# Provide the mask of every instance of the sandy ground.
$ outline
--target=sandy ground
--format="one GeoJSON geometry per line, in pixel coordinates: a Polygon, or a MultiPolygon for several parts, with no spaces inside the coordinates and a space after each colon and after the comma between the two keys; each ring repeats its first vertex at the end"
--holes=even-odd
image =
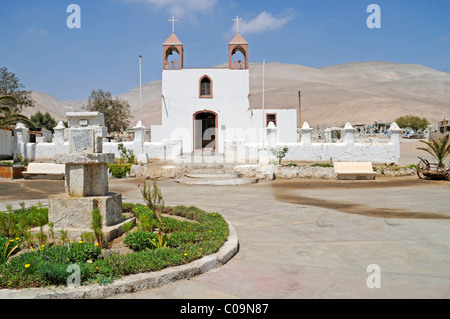
{"type": "Polygon", "coordinates": [[[400,165],[405,166],[412,164],[416,164],[420,161],[419,157],[429,160],[431,162],[435,162],[432,156],[426,152],[421,150],[417,150],[418,147],[423,147],[427,148],[428,146],[418,140],[407,140],[403,139],[401,143],[401,154],[400,165]]]}
{"type": "MultiPolygon", "coordinates": [[[[448,196],[450,189],[450,182],[421,180],[416,176],[401,177],[377,177],[375,181],[347,181],[312,179],[261,181],[256,184],[236,186],[215,186],[183,185],[170,180],[159,180],[158,184],[168,206],[182,205],[195,205],[207,211],[220,212],[237,230],[240,246],[238,254],[222,267],[188,280],[181,280],[161,287],[113,297],[119,299],[192,299],[205,298],[270,299],[389,298],[427,298],[446,299],[450,297],[450,249],[448,196]],[[381,288],[373,290],[367,286],[367,266],[379,265],[382,273],[381,288]]],[[[23,201],[27,207],[40,201],[48,206],[48,196],[64,192],[64,181],[26,180],[14,180],[0,179],[0,210],[4,210],[9,203],[18,208],[23,201]]],[[[142,177],[123,180],[109,180],[110,192],[122,193],[123,202],[143,202],[138,186],[143,181],[142,177]]],[[[428,155],[415,149],[423,144],[417,141],[405,141],[401,144],[402,154],[401,165],[418,164],[417,156],[428,155]]]]}

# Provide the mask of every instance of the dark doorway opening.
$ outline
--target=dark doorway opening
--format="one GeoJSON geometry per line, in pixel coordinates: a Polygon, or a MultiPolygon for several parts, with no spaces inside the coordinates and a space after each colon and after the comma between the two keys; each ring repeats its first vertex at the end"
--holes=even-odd
{"type": "Polygon", "coordinates": [[[194,114],[194,150],[216,150],[217,140],[217,117],[216,113],[208,111],[202,111],[194,114]]]}

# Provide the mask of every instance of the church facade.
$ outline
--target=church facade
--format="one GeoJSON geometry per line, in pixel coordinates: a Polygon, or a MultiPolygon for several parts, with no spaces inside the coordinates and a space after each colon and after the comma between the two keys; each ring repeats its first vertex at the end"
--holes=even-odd
{"type": "Polygon", "coordinates": [[[297,124],[297,111],[293,109],[255,109],[250,105],[249,60],[249,44],[238,31],[228,45],[228,66],[223,68],[184,68],[184,45],[173,32],[163,44],[162,99],[162,125],[151,125],[152,142],[160,142],[164,140],[182,140],[183,154],[199,151],[214,151],[218,153],[224,153],[227,143],[238,141],[264,148],[269,138],[269,132],[276,132],[276,143],[294,143],[298,141],[297,124]]]}

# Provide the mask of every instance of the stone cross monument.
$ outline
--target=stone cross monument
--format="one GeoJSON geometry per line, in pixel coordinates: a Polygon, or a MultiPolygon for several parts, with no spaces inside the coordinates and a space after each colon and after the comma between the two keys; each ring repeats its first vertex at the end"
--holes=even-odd
{"type": "Polygon", "coordinates": [[[67,230],[70,238],[78,238],[84,232],[91,232],[92,215],[91,214],[94,209],[98,208],[102,216],[103,230],[107,242],[121,235],[122,215],[122,199],[121,194],[108,192],[108,169],[107,164],[115,162],[114,154],[110,153],[102,154],[102,143],[107,131],[104,125],[104,118],[102,113],[94,112],[70,112],[66,114],[69,120],[68,136],[69,140],[69,154],[56,154],[54,158],[56,164],[65,164],[65,194],[49,196],[49,221],[54,223],[54,228],[67,230]]]}

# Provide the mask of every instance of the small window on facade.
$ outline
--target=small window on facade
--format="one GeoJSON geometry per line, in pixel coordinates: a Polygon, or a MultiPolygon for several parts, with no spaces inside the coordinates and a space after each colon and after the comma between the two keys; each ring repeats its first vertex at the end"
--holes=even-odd
{"type": "Polygon", "coordinates": [[[273,122],[276,127],[277,127],[277,124],[276,113],[270,113],[266,114],[266,127],[268,126],[270,122],[273,122]]]}
{"type": "Polygon", "coordinates": [[[212,96],[212,83],[210,78],[206,76],[205,76],[201,79],[200,84],[200,97],[204,97],[211,98],[212,96]]]}

